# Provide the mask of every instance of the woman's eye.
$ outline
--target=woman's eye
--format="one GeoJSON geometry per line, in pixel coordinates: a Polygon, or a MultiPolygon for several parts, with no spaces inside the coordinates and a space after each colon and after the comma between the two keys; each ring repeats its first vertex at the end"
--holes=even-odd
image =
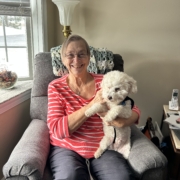
{"type": "Polygon", "coordinates": [[[73,59],[74,58],[74,54],[68,54],[65,56],[69,59],[73,59]]]}
{"type": "Polygon", "coordinates": [[[119,91],[121,89],[119,88],[115,88],[115,92],[119,91]]]}
{"type": "Polygon", "coordinates": [[[78,58],[85,58],[86,56],[86,54],[78,54],[78,58]]]}

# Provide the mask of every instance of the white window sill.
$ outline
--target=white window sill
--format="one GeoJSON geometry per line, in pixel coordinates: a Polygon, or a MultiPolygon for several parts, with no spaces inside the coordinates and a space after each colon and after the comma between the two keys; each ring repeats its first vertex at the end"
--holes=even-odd
{"type": "Polygon", "coordinates": [[[31,94],[32,82],[32,80],[28,80],[30,81],[18,81],[15,86],[11,89],[7,90],[3,89],[0,89],[0,114],[1,114],[16,106],[30,98],[31,94]]]}

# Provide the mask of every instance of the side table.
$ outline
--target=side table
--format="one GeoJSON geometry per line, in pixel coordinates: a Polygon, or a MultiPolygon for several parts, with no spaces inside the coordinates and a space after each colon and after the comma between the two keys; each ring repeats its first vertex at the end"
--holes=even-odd
{"type": "MultiPolygon", "coordinates": [[[[176,130],[169,128],[170,139],[172,144],[173,150],[174,152],[172,157],[171,158],[172,162],[170,168],[170,173],[173,179],[174,177],[176,180],[180,180],[180,130],[176,130]]],[[[167,113],[170,112],[179,112],[177,111],[173,111],[169,110],[169,106],[167,105],[163,105],[163,112],[161,124],[160,129],[162,130],[163,123],[164,119],[166,119],[168,117],[167,113]]],[[[180,106],[179,109],[180,111],[180,106]]]]}

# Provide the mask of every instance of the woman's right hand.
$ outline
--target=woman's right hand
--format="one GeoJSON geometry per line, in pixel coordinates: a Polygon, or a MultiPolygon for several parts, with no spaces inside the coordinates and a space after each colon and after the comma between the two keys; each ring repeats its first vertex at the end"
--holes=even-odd
{"type": "Polygon", "coordinates": [[[102,90],[101,90],[97,91],[97,92],[94,98],[90,103],[92,106],[95,102],[96,103],[104,104],[105,102],[105,101],[102,97],[102,90]]]}

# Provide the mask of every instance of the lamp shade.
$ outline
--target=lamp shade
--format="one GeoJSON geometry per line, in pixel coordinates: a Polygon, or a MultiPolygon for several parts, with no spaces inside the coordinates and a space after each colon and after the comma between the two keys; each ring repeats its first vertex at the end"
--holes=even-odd
{"type": "Polygon", "coordinates": [[[59,14],[60,24],[64,26],[70,26],[72,22],[73,14],[75,6],[81,1],[79,0],[52,0],[53,3],[56,4],[57,8],[58,6],[59,14]]]}

